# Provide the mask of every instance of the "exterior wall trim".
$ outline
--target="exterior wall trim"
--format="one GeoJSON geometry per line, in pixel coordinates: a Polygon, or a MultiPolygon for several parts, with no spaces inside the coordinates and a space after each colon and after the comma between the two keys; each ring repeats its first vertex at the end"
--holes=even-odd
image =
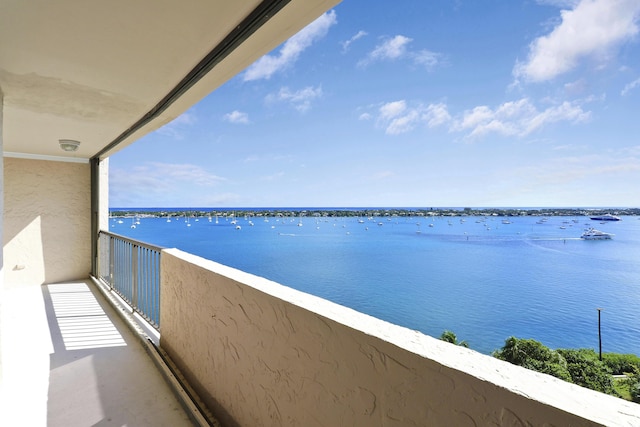
{"type": "Polygon", "coordinates": [[[38,160],[53,161],[64,162],[77,163],[88,164],[90,159],[86,158],[77,158],[58,156],[54,156],[34,154],[27,153],[9,152],[4,152],[3,155],[6,158],[16,158],[32,160],[38,160]]]}

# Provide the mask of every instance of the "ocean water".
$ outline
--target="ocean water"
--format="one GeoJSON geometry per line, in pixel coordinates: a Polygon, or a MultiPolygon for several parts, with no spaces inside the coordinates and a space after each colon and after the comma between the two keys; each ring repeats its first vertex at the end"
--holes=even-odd
{"type": "Polygon", "coordinates": [[[132,219],[110,220],[110,231],[145,242],[165,247],[174,247],[272,280],[405,327],[437,337],[445,330],[450,330],[477,351],[488,353],[501,347],[509,336],[535,339],[552,348],[598,348],[598,308],[602,309],[601,318],[603,352],[640,353],[640,221],[638,217],[622,217],[622,221],[601,224],[586,217],[552,217],[540,224],[541,217],[511,217],[508,224],[503,224],[504,217],[471,217],[457,217],[295,218],[237,218],[239,230],[226,218],[173,218],[170,223],[164,218],[139,218],[139,224],[132,229],[132,219]],[[586,241],[579,238],[585,228],[590,226],[616,235],[611,241],[586,241]]]}

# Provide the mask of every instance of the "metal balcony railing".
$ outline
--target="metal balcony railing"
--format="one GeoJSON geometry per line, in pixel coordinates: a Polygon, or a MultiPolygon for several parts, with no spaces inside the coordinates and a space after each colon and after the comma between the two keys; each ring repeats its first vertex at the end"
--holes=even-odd
{"type": "Polygon", "coordinates": [[[160,326],[160,260],[162,248],[137,241],[119,235],[100,230],[98,242],[98,274],[101,279],[126,302],[131,306],[132,310],[138,313],[158,330],[160,326]]]}

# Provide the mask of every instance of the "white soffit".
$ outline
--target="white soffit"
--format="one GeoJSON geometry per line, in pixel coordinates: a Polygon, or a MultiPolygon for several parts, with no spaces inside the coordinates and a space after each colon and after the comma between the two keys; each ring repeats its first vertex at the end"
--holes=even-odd
{"type": "Polygon", "coordinates": [[[239,2],[224,0],[150,0],[99,2],[63,0],[10,0],[0,3],[0,88],[4,94],[3,144],[6,152],[35,156],[55,157],[90,158],[103,151],[103,157],[111,154],[170,121],[335,5],[340,0],[245,0],[239,2]],[[256,9],[270,7],[277,13],[267,19],[262,18],[260,26],[211,69],[190,83],[158,114],[149,114],[205,58],[256,9]],[[82,141],[78,151],[71,153],[60,151],[58,139],[70,139],[82,141]],[[122,143],[106,151],[105,147],[119,139],[122,143]],[[151,118],[140,124],[145,115],[151,118]]]}

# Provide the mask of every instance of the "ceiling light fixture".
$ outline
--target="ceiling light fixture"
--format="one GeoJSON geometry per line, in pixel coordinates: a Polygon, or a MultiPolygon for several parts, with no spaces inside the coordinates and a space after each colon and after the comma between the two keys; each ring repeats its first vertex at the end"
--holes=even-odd
{"type": "Polygon", "coordinates": [[[59,144],[61,149],[67,152],[72,152],[77,150],[80,144],[80,142],[75,140],[63,139],[59,139],[59,144]]]}

